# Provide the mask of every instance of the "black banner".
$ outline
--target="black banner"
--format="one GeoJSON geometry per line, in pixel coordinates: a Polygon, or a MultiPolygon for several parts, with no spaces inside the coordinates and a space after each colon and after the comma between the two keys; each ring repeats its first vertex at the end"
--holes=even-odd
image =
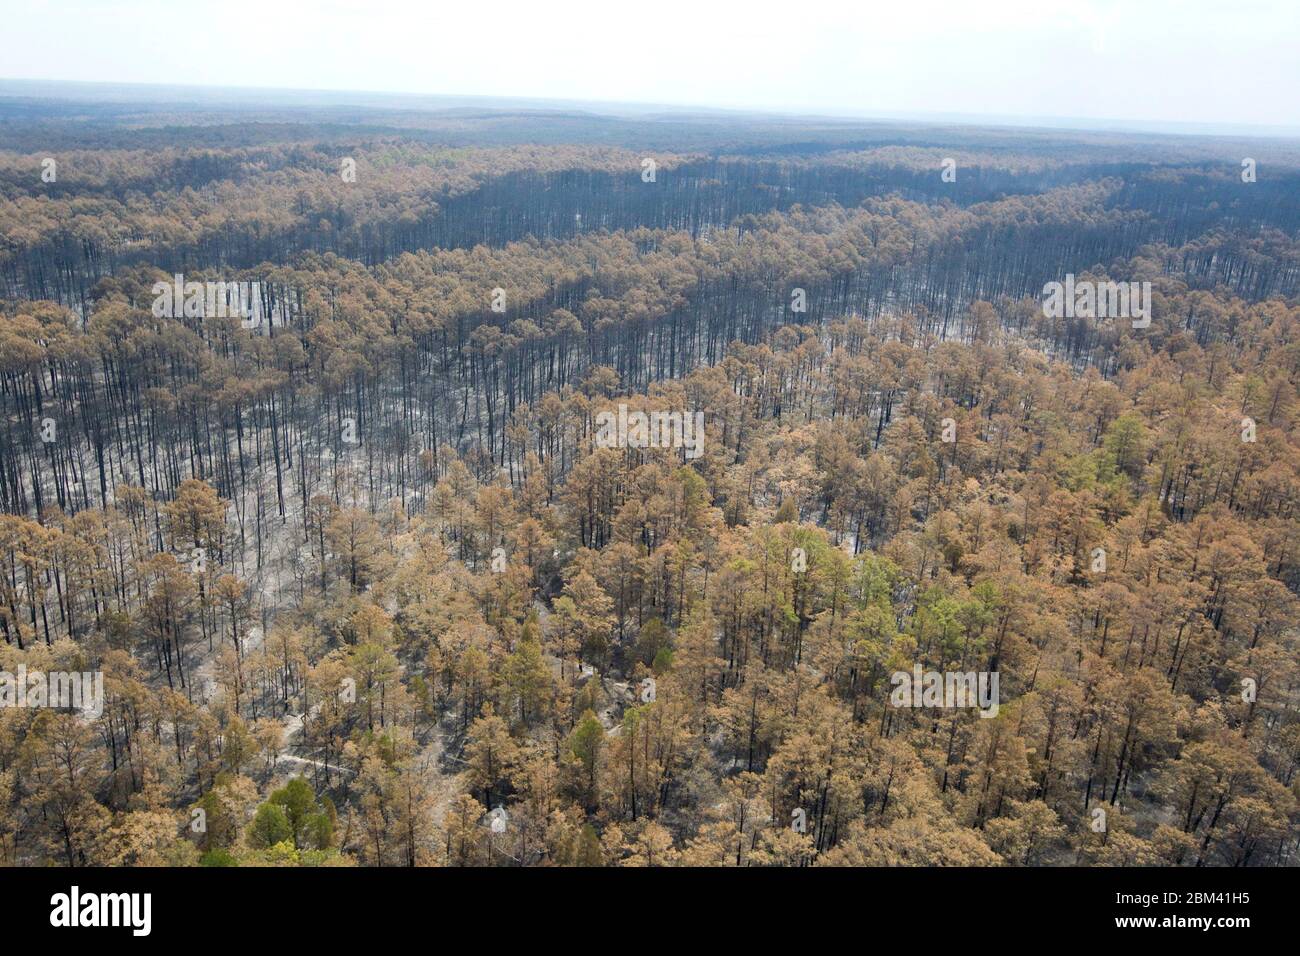
{"type": "Polygon", "coordinates": [[[119,870],[34,868],[3,870],[4,897],[19,937],[77,934],[77,945],[98,937],[128,947],[203,938],[238,940],[268,927],[305,943],[373,943],[376,933],[402,932],[435,918],[450,932],[526,933],[561,924],[582,935],[604,925],[623,934],[640,928],[660,934],[711,923],[707,938],[768,937],[807,930],[808,922],[859,932],[863,918],[918,939],[933,930],[937,945],[952,944],[963,921],[973,933],[1050,931],[1053,939],[1185,938],[1191,934],[1226,943],[1261,930],[1277,932],[1293,924],[1289,870],[1120,869],[606,869],[123,869],[119,870]]]}

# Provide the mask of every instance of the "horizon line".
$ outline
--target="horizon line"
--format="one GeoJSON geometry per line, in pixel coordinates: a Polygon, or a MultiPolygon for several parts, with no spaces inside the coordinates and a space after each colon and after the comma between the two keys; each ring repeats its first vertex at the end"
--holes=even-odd
{"type": "MultiPolygon", "coordinates": [[[[442,93],[342,88],[284,87],[234,84],[220,85],[108,80],[73,80],[48,78],[0,77],[0,98],[76,99],[53,91],[40,95],[11,92],[4,88],[6,84],[83,88],[89,93],[110,88],[214,94],[349,97],[482,101],[485,108],[533,108],[539,112],[554,111],[561,105],[601,115],[618,115],[619,107],[643,116],[661,112],[691,115],[728,115],[733,117],[832,122],[842,124],[862,123],[893,124],[904,122],[938,126],[951,125],[991,128],[1008,127],[1086,133],[1150,134],[1172,136],[1241,137],[1300,140],[1300,126],[1239,124],[1211,121],[1199,122],[1042,115],[945,113],[938,111],[883,110],[870,114],[844,110],[818,112],[799,107],[766,106],[760,107],[694,103],[669,103],[644,100],[614,100],[564,96],[546,97],[484,93],[442,93]],[[522,104],[550,104],[531,107],[522,104]]],[[[304,107],[345,106],[399,111],[403,106],[372,103],[335,102],[308,104],[261,104],[304,107]]],[[[171,102],[195,105],[217,105],[179,98],[171,102]]],[[[442,106],[444,110],[460,107],[442,106]]]]}

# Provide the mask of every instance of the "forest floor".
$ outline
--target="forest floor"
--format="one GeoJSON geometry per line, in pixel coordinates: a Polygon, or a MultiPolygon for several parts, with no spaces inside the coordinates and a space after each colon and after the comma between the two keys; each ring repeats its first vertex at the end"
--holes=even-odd
{"type": "MultiPolygon", "coordinates": [[[[260,650],[279,612],[295,607],[305,580],[309,583],[315,576],[309,565],[320,560],[304,533],[301,501],[292,476],[285,476],[285,514],[280,516],[273,465],[251,466],[245,492],[232,506],[240,532],[227,557],[228,569],[249,583],[254,624],[244,635],[242,653],[246,659],[260,650]]],[[[318,759],[318,751],[309,749],[303,731],[308,714],[294,713],[290,700],[282,703],[280,747],[272,760],[262,766],[266,786],[273,788],[294,776],[309,774],[316,788],[346,789],[357,771],[318,759]]],[[[421,743],[416,760],[431,784],[434,822],[440,825],[460,789],[458,779],[464,736],[453,712],[430,733],[418,734],[421,743]]],[[[187,679],[195,704],[209,705],[220,692],[217,680],[217,656],[230,635],[222,633],[211,642],[195,641],[186,647],[187,679]]],[[[582,675],[601,684],[597,716],[609,737],[621,735],[623,711],[637,702],[637,686],[583,663],[582,675]]],[[[344,454],[342,462],[364,473],[364,459],[359,449],[344,454]]],[[[330,478],[324,466],[309,494],[330,491],[330,478]]],[[[550,612],[543,601],[534,602],[543,629],[550,612]]],[[[547,654],[547,659],[558,680],[560,660],[547,654]]],[[[151,683],[166,683],[161,672],[149,678],[151,683]]]]}

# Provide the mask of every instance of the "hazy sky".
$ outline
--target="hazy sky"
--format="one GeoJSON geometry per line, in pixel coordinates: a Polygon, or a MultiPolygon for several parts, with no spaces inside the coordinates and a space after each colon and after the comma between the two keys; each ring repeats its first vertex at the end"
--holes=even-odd
{"type": "Polygon", "coordinates": [[[0,0],[0,76],[16,78],[571,98],[855,114],[930,113],[1300,126],[1300,0],[1069,0],[643,0],[536,0],[518,3],[495,0],[221,0],[0,0]]]}

